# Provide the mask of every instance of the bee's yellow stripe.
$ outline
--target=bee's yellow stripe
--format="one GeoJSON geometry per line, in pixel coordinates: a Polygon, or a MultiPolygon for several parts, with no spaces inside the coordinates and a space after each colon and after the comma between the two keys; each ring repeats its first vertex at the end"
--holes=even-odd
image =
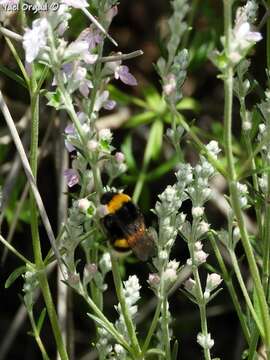
{"type": "Polygon", "coordinates": [[[125,249],[130,247],[127,240],[125,239],[118,239],[112,244],[117,248],[123,248],[125,249]]]}
{"type": "Polygon", "coordinates": [[[131,199],[128,195],[121,193],[117,194],[111,199],[111,200],[107,206],[107,209],[109,213],[114,213],[119,209],[121,208],[123,204],[130,201],[131,199]]]}

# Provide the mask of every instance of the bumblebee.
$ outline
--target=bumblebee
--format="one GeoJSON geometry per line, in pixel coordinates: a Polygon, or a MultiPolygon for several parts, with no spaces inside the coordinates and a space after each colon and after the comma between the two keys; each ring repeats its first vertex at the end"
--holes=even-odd
{"type": "Polygon", "coordinates": [[[115,251],[122,253],[130,251],[131,249],[140,260],[145,261],[150,257],[154,255],[154,240],[146,228],[143,215],[138,207],[134,204],[129,196],[125,193],[109,192],[105,192],[101,198],[101,204],[106,206],[106,214],[102,220],[104,226],[107,232],[111,244],[115,251]]]}

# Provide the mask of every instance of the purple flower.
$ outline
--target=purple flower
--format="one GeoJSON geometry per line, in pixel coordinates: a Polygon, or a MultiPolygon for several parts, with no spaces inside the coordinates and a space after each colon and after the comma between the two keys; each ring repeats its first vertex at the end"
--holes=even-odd
{"type": "Polygon", "coordinates": [[[121,164],[122,163],[125,161],[125,155],[121,152],[116,152],[115,156],[115,160],[119,163],[121,164]]]}
{"type": "Polygon", "coordinates": [[[88,97],[90,88],[93,88],[93,85],[91,81],[86,78],[87,76],[87,71],[84,67],[78,66],[75,71],[73,75],[73,76],[75,83],[77,83],[79,87],[79,90],[84,97],[88,97]]]}
{"type": "Polygon", "coordinates": [[[73,124],[71,123],[67,125],[64,131],[65,131],[65,134],[70,135],[74,135],[75,133],[75,129],[73,124]]]}
{"type": "Polygon", "coordinates": [[[78,37],[79,38],[75,41],[83,41],[87,43],[88,45],[88,49],[91,50],[95,48],[102,40],[102,36],[99,30],[97,29],[92,25],[91,26],[83,30],[78,37]]]}
{"type": "MultiPolygon", "coordinates": [[[[73,124],[71,123],[67,125],[64,131],[67,136],[69,135],[73,136],[76,135],[75,129],[73,124]]],[[[76,150],[74,146],[67,140],[65,140],[65,146],[68,152],[72,152],[72,151],[76,150]]]]}
{"type": "Polygon", "coordinates": [[[109,100],[107,101],[106,101],[103,107],[105,108],[103,109],[109,110],[113,110],[115,108],[116,104],[117,103],[113,100],[109,100]]]}
{"type": "Polygon", "coordinates": [[[138,84],[136,79],[129,71],[129,70],[128,66],[124,65],[119,65],[115,70],[115,74],[114,72],[115,79],[120,79],[124,84],[132,86],[136,86],[138,84]]]}
{"type": "Polygon", "coordinates": [[[106,90],[100,93],[100,92],[97,93],[96,100],[94,106],[94,111],[97,112],[103,107],[107,110],[111,110],[115,107],[116,103],[115,101],[111,100],[109,100],[109,92],[106,90]]]}
{"type": "Polygon", "coordinates": [[[67,140],[65,140],[65,146],[68,152],[72,152],[76,150],[74,146],[67,140]]]}
{"type": "Polygon", "coordinates": [[[64,171],[64,175],[66,179],[68,187],[70,187],[70,188],[79,183],[79,175],[77,171],[73,169],[67,169],[65,170],[64,171]]]}

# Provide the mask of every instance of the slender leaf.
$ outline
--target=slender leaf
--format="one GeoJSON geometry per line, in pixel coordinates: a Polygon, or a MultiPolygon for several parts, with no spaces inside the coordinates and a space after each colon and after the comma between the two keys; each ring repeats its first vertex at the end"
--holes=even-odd
{"type": "Polygon", "coordinates": [[[189,97],[184,97],[177,105],[177,109],[181,111],[182,110],[191,110],[195,112],[196,113],[200,112],[201,108],[200,103],[193,98],[189,97]]]}
{"type": "Polygon", "coordinates": [[[165,352],[160,349],[156,348],[152,348],[154,349],[149,349],[145,354],[146,357],[154,355],[157,356],[163,356],[161,357],[166,358],[166,356],[165,352]]]}
{"type": "Polygon", "coordinates": [[[162,146],[163,130],[163,123],[159,120],[158,119],[151,127],[147,144],[144,157],[144,165],[150,164],[149,163],[152,158],[153,159],[157,159],[159,155],[162,146]]]}
{"type": "Polygon", "coordinates": [[[134,96],[132,96],[121,91],[112,85],[109,85],[108,87],[110,94],[111,98],[117,102],[118,103],[124,105],[134,104],[142,108],[147,108],[147,104],[141,99],[134,96]]]}
{"type": "Polygon", "coordinates": [[[137,172],[137,168],[136,161],[133,155],[132,144],[132,138],[130,135],[126,137],[121,147],[122,152],[124,153],[126,162],[128,166],[129,171],[133,173],[135,173],[137,172]]]}
{"type": "Polygon", "coordinates": [[[150,108],[152,110],[159,114],[164,112],[166,108],[166,103],[164,99],[162,98],[161,97],[159,93],[154,87],[150,86],[143,90],[146,101],[150,108]]]}
{"type": "Polygon", "coordinates": [[[156,113],[152,111],[146,111],[141,113],[130,117],[129,120],[125,123],[124,127],[129,128],[137,127],[137,126],[145,124],[151,123],[156,116],[156,113]]]}
{"type": "Polygon", "coordinates": [[[174,168],[179,162],[179,159],[177,154],[170,159],[153,170],[147,173],[146,177],[146,181],[148,181],[150,182],[158,179],[166,174],[174,168]]]}
{"type": "Polygon", "coordinates": [[[1,64],[0,65],[0,72],[4,73],[5,75],[15,81],[22,86],[27,89],[28,89],[27,85],[22,77],[17,74],[13,71],[9,69],[5,66],[1,64]]]}
{"type": "Polygon", "coordinates": [[[43,308],[43,309],[40,314],[37,324],[37,329],[39,335],[40,333],[45,319],[46,313],[46,308],[43,308]]]}
{"type": "Polygon", "coordinates": [[[175,340],[173,347],[172,356],[172,360],[176,360],[178,359],[178,355],[179,345],[178,340],[175,340]]]}
{"type": "MultiPolygon", "coordinates": [[[[111,327],[107,326],[107,325],[104,321],[97,317],[89,313],[87,315],[93,320],[100,326],[103,328],[114,337],[116,341],[120,343],[121,345],[125,346],[125,345],[122,341],[121,336],[122,335],[118,333],[116,329],[112,330],[111,327]]],[[[113,324],[111,324],[112,328],[114,328],[113,324]]]]}
{"type": "Polygon", "coordinates": [[[26,266],[21,266],[17,268],[10,274],[5,283],[5,288],[9,288],[13,283],[16,279],[24,273],[25,273],[26,269],[26,266]]]}

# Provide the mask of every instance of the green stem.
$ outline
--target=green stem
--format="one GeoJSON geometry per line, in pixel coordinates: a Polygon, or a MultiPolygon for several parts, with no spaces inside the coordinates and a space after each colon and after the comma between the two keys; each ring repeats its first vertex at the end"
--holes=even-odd
{"type": "MultiPolygon", "coordinates": [[[[246,131],[244,134],[244,139],[247,151],[248,157],[252,158],[251,162],[252,178],[254,189],[258,192],[259,190],[258,177],[256,173],[256,169],[255,157],[253,152],[252,143],[251,145],[250,131],[246,131]]],[[[259,229],[259,235],[261,239],[263,238],[262,225],[261,207],[259,203],[257,202],[256,201],[255,206],[256,217],[259,229]]],[[[242,124],[248,121],[248,115],[245,102],[245,99],[242,95],[239,100],[240,102],[240,113],[242,120],[242,124]]]]}
{"type": "Polygon", "coordinates": [[[258,297],[259,305],[262,316],[265,337],[264,340],[268,350],[270,346],[270,319],[268,310],[268,306],[266,300],[263,287],[261,281],[260,275],[258,269],[254,255],[247,231],[245,225],[243,216],[239,202],[238,196],[238,192],[237,187],[235,182],[230,183],[230,190],[233,208],[237,219],[243,245],[248,262],[251,274],[258,297]]]}
{"type": "Polygon", "coordinates": [[[238,316],[243,332],[243,333],[248,344],[250,343],[250,332],[245,319],[240,303],[231,278],[224,262],[223,258],[217,245],[216,240],[212,234],[210,234],[210,241],[221,270],[223,279],[227,287],[231,297],[238,316]]]}
{"type": "Polygon", "coordinates": [[[162,301],[159,299],[157,304],[154,316],[147,334],[144,344],[142,348],[142,355],[144,355],[148,348],[151,341],[153,335],[156,329],[160,315],[160,313],[162,305],[162,301]]]}
{"type": "MultiPolygon", "coordinates": [[[[238,224],[240,231],[242,242],[248,262],[251,274],[257,294],[260,309],[264,327],[264,332],[265,336],[264,340],[267,353],[269,352],[270,344],[270,319],[266,300],[258,269],[252,247],[250,243],[241,208],[237,186],[232,147],[232,117],[233,95],[233,68],[228,64],[225,75],[224,86],[225,97],[224,110],[224,121],[225,151],[228,164],[229,186],[231,202],[238,224]]],[[[224,9],[225,45],[225,51],[228,56],[231,44],[231,0],[224,0],[224,9]]]]}
{"type": "Polygon", "coordinates": [[[98,200],[99,200],[103,192],[103,187],[101,177],[100,170],[97,163],[93,164],[90,164],[93,166],[91,166],[93,174],[94,183],[95,185],[95,189],[97,193],[98,197],[97,196],[98,200]]]}
{"type": "Polygon", "coordinates": [[[85,300],[88,304],[92,311],[96,314],[99,319],[103,321],[107,328],[110,332],[115,338],[117,342],[123,346],[128,352],[132,353],[132,349],[123,337],[121,333],[120,335],[112,323],[105,317],[103,313],[97,306],[91,298],[89,297],[87,292],[81,289],[78,293],[83,296],[85,300]]]}
{"type": "MultiPolygon", "coordinates": [[[[68,356],[65,348],[56,313],[49,287],[45,271],[43,271],[44,265],[42,255],[39,235],[38,218],[38,213],[34,196],[31,190],[30,197],[31,221],[31,226],[32,242],[35,262],[37,270],[41,270],[39,273],[39,282],[46,306],[53,331],[59,354],[62,360],[68,360],[68,356]]],[[[33,76],[31,79],[31,111],[32,115],[31,130],[30,162],[31,169],[35,180],[37,176],[38,146],[39,126],[39,97],[37,93],[34,97],[36,88],[36,84],[34,71],[33,67],[33,76]]]]}
{"type": "Polygon", "coordinates": [[[249,345],[249,349],[248,360],[254,360],[258,358],[257,356],[258,356],[256,352],[258,344],[259,336],[258,329],[256,328],[255,327],[251,336],[250,344],[249,345]]]}
{"type": "Polygon", "coordinates": [[[191,31],[191,27],[193,23],[196,13],[199,2],[199,0],[193,0],[192,2],[191,9],[189,12],[188,20],[187,23],[188,27],[187,30],[184,35],[181,48],[186,48],[189,41],[191,31]]]}
{"type": "Polygon", "coordinates": [[[30,313],[29,311],[29,316],[35,339],[38,346],[42,355],[43,360],[50,360],[49,356],[48,355],[41,339],[37,328],[34,319],[32,310],[30,313]]]}
{"type": "Polygon", "coordinates": [[[120,304],[122,313],[132,346],[136,358],[140,358],[141,351],[139,343],[137,337],[134,325],[131,317],[129,311],[125,298],[123,291],[122,282],[121,277],[119,271],[119,265],[117,262],[116,258],[111,253],[112,272],[116,291],[118,300],[120,304]]]}
{"type": "Polygon", "coordinates": [[[264,337],[263,329],[259,319],[256,313],[252,303],[251,301],[242,276],[235,253],[233,250],[229,250],[229,251],[231,258],[233,267],[238,281],[243,294],[244,298],[253,318],[262,337],[264,337]]]}
{"type": "MultiPolygon", "coordinates": [[[[103,310],[103,301],[102,294],[101,290],[97,287],[94,281],[91,281],[90,284],[91,298],[92,298],[94,302],[101,311],[103,310]]],[[[90,263],[98,264],[98,250],[96,249],[90,250],[86,248],[84,249],[87,262],[87,264],[92,264],[90,263]]]]}
{"type": "Polygon", "coordinates": [[[268,173],[268,189],[266,209],[264,225],[264,229],[263,250],[263,272],[262,277],[263,285],[266,296],[267,298],[268,296],[269,284],[269,280],[270,252],[270,204],[268,203],[270,196],[270,176],[268,173]]]}
{"type": "Polygon", "coordinates": [[[167,295],[166,297],[163,291],[163,295],[161,313],[162,317],[161,321],[161,325],[163,336],[163,342],[165,345],[165,350],[166,358],[167,360],[171,360],[171,350],[170,343],[169,324],[168,304],[167,295]]]}
{"type": "MultiPolygon", "coordinates": [[[[207,316],[206,315],[206,306],[203,294],[202,289],[198,268],[196,266],[193,270],[194,279],[196,284],[197,295],[197,299],[199,307],[200,312],[201,326],[202,333],[205,338],[208,336],[207,316]]],[[[211,360],[211,356],[209,347],[203,347],[204,355],[205,360],[211,360]]]]}
{"type": "Polygon", "coordinates": [[[208,160],[213,167],[221,174],[226,178],[228,177],[227,171],[224,168],[218,160],[213,157],[206,147],[199,138],[194,131],[189,125],[183,118],[184,117],[180,116],[177,110],[174,106],[171,106],[170,109],[173,115],[174,114],[178,119],[179,123],[189,135],[194,142],[202,153],[204,155],[205,155],[208,160]]]}
{"type": "Polygon", "coordinates": [[[144,185],[145,179],[145,172],[142,170],[140,173],[140,174],[136,183],[132,197],[133,202],[136,204],[137,204],[139,199],[144,185]]]}
{"type": "Polygon", "coordinates": [[[253,152],[244,163],[241,167],[239,171],[238,170],[237,180],[241,180],[241,179],[249,176],[249,174],[246,174],[247,171],[252,163],[253,159],[261,152],[264,146],[267,146],[270,140],[270,139],[267,135],[263,140],[259,142],[253,151],[253,152]]]}

